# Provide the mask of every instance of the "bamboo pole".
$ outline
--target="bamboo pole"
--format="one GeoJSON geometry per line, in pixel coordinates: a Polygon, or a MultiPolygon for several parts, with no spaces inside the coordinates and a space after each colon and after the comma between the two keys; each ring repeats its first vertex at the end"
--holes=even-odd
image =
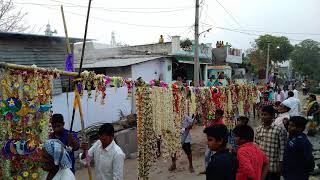
{"type": "Polygon", "coordinates": [[[61,4],[61,10],[62,16],[64,27],[65,32],[66,40],[67,53],[70,54],[71,52],[70,44],[69,41],[67,29],[65,17],[63,7],[61,4]]]}
{"type": "Polygon", "coordinates": [[[44,73],[55,74],[60,74],[61,76],[78,77],[78,73],[74,72],[62,71],[63,70],[53,69],[49,69],[33,66],[19,65],[10,63],[0,62],[0,68],[7,69],[25,70],[26,71],[36,71],[44,73]]]}
{"type": "MultiPolygon", "coordinates": [[[[79,110],[80,116],[81,126],[82,132],[81,130],[82,137],[84,142],[87,142],[87,137],[86,139],[84,120],[83,114],[80,97],[79,93],[75,87],[75,97],[74,101],[78,101],[75,103],[77,103],[79,110]]],[[[84,41],[84,45],[83,47],[81,59],[80,66],[78,74],[78,78],[79,77],[81,76],[81,72],[84,53],[86,40],[87,30],[89,16],[91,5],[91,0],[89,0],[89,4],[88,9],[87,18],[85,30],[84,41]]],[[[69,56],[71,54],[71,50],[69,41],[66,23],[64,13],[63,7],[61,4],[61,10],[63,21],[66,39],[66,42],[67,52],[69,56]]],[[[89,161],[87,161],[87,169],[89,177],[89,180],[92,180],[92,175],[89,161]]],[[[76,107],[73,107],[73,111],[71,123],[70,128],[70,132],[72,132],[72,128],[74,120],[75,111],[76,107]]],[[[70,77],[69,79],[69,89],[70,87],[70,77]]],[[[86,154],[87,154],[87,151],[82,152],[86,154]]]]}

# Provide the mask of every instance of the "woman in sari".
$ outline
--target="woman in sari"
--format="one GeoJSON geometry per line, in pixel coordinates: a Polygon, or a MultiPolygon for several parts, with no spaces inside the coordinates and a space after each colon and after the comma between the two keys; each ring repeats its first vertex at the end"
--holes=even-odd
{"type": "Polygon", "coordinates": [[[46,179],[47,180],[75,180],[75,176],[74,175],[70,169],[72,167],[71,160],[69,156],[67,151],[61,141],[60,141],[56,139],[51,139],[47,141],[46,141],[43,148],[41,152],[41,156],[42,168],[43,170],[48,172],[46,179]]]}
{"type": "Polygon", "coordinates": [[[315,135],[317,131],[317,128],[320,124],[320,108],[319,103],[318,103],[315,95],[314,94],[310,94],[308,98],[307,111],[307,113],[308,119],[312,119],[309,124],[309,128],[308,135],[315,135]]]}

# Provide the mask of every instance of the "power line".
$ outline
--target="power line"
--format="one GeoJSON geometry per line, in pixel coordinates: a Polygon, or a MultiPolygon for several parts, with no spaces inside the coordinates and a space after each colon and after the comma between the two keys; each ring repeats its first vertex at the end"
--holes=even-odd
{"type": "MultiPolygon", "coordinates": [[[[227,28],[221,27],[213,27],[215,28],[228,31],[235,32],[248,35],[253,36],[261,36],[261,34],[250,33],[241,31],[239,31],[227,28]]],[[[288,38],[289,40],[294,41],[299,41],[300,42],[304,40],[301,40],[288,38]]]]}
{"type": "MultiPolygon", "coordinates": [[[[112,12],[129,13],[147,14],[152,14],[165,13],[169,13],[174,12],[183,11],[191,9],[193,9],[193,7],[189,7],[179,8],[169,10],[153,11],[134,11],[122,10],[109,8],[99,7],[92,7],[92,9],[99,9],[105,11],[112,12]]],[[[49,4],[33,3],[29,2],[31,3],[17,3],[15,4],[27,5],[44,6],[58,6],[60,7],[62,5],[53,4],[49,4]]],[[[65,7],[78,8],[87,8],[86,6],[78,5],[71,3],[66,3],[70,5],[64,5],[65,7]]],[[[56,2],[60,2],[58,1],[53,1],[56,2]]]]}
{"type": "Polygon", "coordinates": [[[216,1],[224,10],[233,20],[235,22],[240,26],[242,26],[240,24],[236,19],[224,6],[217,0],[216,1]]]}
{"type": "MultiPolygon", "coordinates": [[[[138,24],[130,23],[119,21],[110,20],[98,17],[92,17],[92,19],[100,20],[101,21],[111,23],[121,24],[133,26],[142,27],[159,28],[173,28],[171,29],[186,28],[190,26],[166,26],[150,25],[138,24]]],[[[66,11],[65,9],[65,12],[71,14],[79,16],[86,17],[85,15],[76,13],[71,11],[66,11]]],[[[51,7],[43,6],[43,7],[54,10],[59,10],[51,7]]]]}
{"type": "MultiPolygon", "coordinates": [[[[214,28],[225,30],[229,31],[236,32],[249,35],[255,36],[259,36],[262,34],[251,33],[254,32],[261,32],[269,34],[276,33],[276,32],[258,31],[254,31],[250,32],[249,30],[245,30],[229,28],[225,27],[214,26],[210,24],[206,23],[202,23],[202,24],[213,27],[214,28]]],[[[282,32],[277,32],[278,33],[288,34],[291,35],[295,34],[308,35],[320,35],[320,34],[304,33],[298,33],[282,32]]],[[[304,41],[302,40],[294,39],[290,39],[288,40],[297,41],[304,41]]]]}
{"type": "Polygon", "coordinates": [[[232,29],[238,31],[253,32],[269,33],[274,34],[281,34],[296,35],[310,35],[319,36],[320,34],[318,33],[312,33],[296,32],[284,32],[276,31],[274,32],[270,31],[272,32],[258,30],[254,30],[238,29],[232,29]]]}

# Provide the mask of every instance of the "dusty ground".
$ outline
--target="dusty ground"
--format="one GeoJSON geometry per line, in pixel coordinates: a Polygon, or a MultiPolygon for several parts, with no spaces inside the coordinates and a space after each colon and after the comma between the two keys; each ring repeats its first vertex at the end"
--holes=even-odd
{"type": "MultiPolygon", "coordinates": [[[[174,173],[167,171],[170,165],[170,161],[166,162],[161,158],[155,163],[150,173],[150,179],[153,180],[201,180],[205,179],[205,175],[198,176],[198,173],[204,170],[204,161],[205,141],[205,137],[202,132],[202,127],[196,126],[191,131],[192,138],[193,144],[192,142],[193,164],[194,162],[195,173],[190,173],[188,170],[188,162],[187,158],[184,154],[177,162],[177,169],[174,173]]],[[[126,159],[124,167],[124,180],[137,180],[137,159],[126,159]]],[[[86,170],[82,169],[82,170],[76,172],[76,180],[87,180],[88,175],[86,170]]]]}
{"type": "MultiPolygon", "coordinates": [[[[203,129],[201,126],[196,126],[191,130],[192,140],[192,147],[193,161],[195,173],[190,173],[188,170],[188,160],[184,154],[177,162],[177,169],[174,173],[168,171],[169,165],[170,167],[170,162],[166,162],[160,158],[154,165],[150,173],[150,179],[153,180],[204,180],[206,176],[202,175],[198,175],[198,173],[204,170],[204,153],[205,149],[206,141],[204,134],[202,133],[203,129]]],[[[137,159],[126,159],[124,167],[124,180],[137,180],[137,159]]],[[[76,172],[76,180],[87,180],[88,178],[86,169],[83,169],[76,172]]],[[[320,148],[319,140],[320,136],[319,134],[315,137],[309,139],[313,144],[316,149],[320,148]]],[[[251,126],[256,127],[259,125],[259,121],[252,118],[250,124],[251,126]]],[[[311,177],[310,180],[315,180],[320,179],[319,175],[318,177],[311,177]]],[[[304,97],[300,98],[302,99],[304,105],[304,97]]]]}

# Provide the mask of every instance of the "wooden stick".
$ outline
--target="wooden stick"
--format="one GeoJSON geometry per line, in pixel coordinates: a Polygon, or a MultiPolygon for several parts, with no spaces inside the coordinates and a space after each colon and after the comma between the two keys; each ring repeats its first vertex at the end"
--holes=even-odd
{"type": "Polygon", "coordinates": [[[2,62],[0,62],[0,68],[9,69],[23,70],[28,71],[36,71],[46,73],[53,74],[57,73],[63,76],[65,76],[78,77],[78,73],[74,72],[69,72],[56,69],[49,69],[33,66],[20,65],[8,63],[2,62]]]}
{"type": "Polygon", "coordinates": [[[63,7],[61,4],[61,10],[62,16],[64,27],[65,32],[66,40],[67,53],[70,54],[71,52],[70,44],[69,41],[67,29],[65,17],[63,7]]]}
{"type": "MultiPolygon", "coordinates": [[[[80,97],[80,95],[76,89],[75,92],[75,101],[77,101],[76,103],[79,109],[81,123],[81,127],[82,131],[81,130],[82,137],[84,142],[88,142],[87,141],[86,135],[84,129],[85,129],[83,113],[82,108],[80,97]]],[[[89,180],[92,180],[92,175],[90,166],[90,162],[87,161],[86,163],[88,163],[87,166],[88,173],[89,177],[89,180]]],[[[87,151],[82,152],[87,156],[87,151]]]]}

